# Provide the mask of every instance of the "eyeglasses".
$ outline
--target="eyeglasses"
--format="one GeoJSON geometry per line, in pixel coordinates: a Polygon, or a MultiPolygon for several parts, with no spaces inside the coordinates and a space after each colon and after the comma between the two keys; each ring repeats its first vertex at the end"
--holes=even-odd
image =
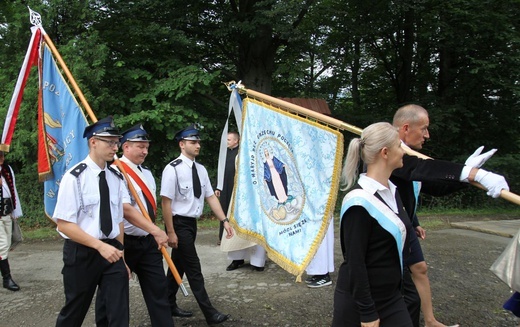
{"type": "Polygon", "coordinates": [[[121,146],[121,142],[117,141],[103,139],[103,138],[96,137],[96,139],[102,141],[106,143],[111,147],[117,146],[115,147],[119,148],[121,146]]]}

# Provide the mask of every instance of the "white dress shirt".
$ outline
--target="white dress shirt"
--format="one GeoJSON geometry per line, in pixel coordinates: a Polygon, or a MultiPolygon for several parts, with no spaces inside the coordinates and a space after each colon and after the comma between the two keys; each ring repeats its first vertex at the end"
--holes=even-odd
{"type": "Polygon", "coordinates": [[[164,168],[161,181],[161,188],[160,195],[168,198],[172,200],[172,216],[181,215],[181,216],[197,218],[201,216],[204,206],[204,198],[209,197],[214,194],[208,174],[204,166],[193,161],[181,154],[178,158],[164,168]],[[197,166],[197,171],[201,184],[202,193],[200,198],[196,198],[193,193],[192,168],[193,163],[197,166]],[[183,161],[173,167],[173,162],[179,159],[183,161]]]}
{"type": "Polygon", "coordinates": [[[390,208],[394,213],[398,214],[398,208],[397,203],[395,198],[395,194],[397,189],[395,185],[389,180],[389,189],[380,183],[373,179],[367,176],[364,172],[359,178],[358,183],[363,189],[371,194],[378,193],[384,201],[390,208]]]}
{"type": "MultiPolygon", "coordinates": [[[[97,164],[89,156],[80,163],[85,163],[87,166],[83,172],[77,177],[71,174],[71,171],[75,169],[77,165],[67,171],[64,175],[60,183],[60,187],[58,193],[56,207],[52,218],[55,222],[59,219],[77,224],[85,232],[97,239],[104,239],[105,237],[101,231],[99,213],[100,207],[99,174],[101,170],[97,164]],[[81,191],[78,190],[78,180],[81,191]]],[[[123,220],[123,215],[122,198],[124,190],[124,186],[123,181],[114,173],[109,171],[105,165],[105,173],[110,195],[110,207],[112,218],[112,230],[108,237],[110,240],[115,238],[120,234],[119,225],[123,220]]],[[[60,232],[63,237],[69,239],[66,235],[60,232]]]]}

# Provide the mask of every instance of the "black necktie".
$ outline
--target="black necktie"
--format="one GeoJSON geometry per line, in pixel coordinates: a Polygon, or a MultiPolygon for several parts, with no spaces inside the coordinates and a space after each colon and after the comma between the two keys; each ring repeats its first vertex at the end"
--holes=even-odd
{"type": "MultiPolygon", "coordinates": [[[[154,221],[155,223],[155,213],[153,207],[151,203],[144,193],[143,192],[143,197],[144,197],[147,208],[148,213],[153,223],[154,221]]],[[[142,173],[142,169],[140,165],[137,165],[137,167],[142,173]]]]}
{"type": "Polygon", "coordinates": [[[201,186],[199,177],[197,171],[195,161],[192,166],[192,173],[193,189],[194,195],[196,198],[200,198],[201,194],[201,186]]]}
{"type": "Polygon", "coordinates": [[[105,171],[101,171],[99,174],[99,180],[100,202],[100,210],[99,214],[100,216],[100,220],[101,230],[106,237],[108,237],[112,230],[112,220],[110,208],[110,198],[108,185],[105,176],[105,171]]]}
{"type": "Polygon", "coordinates": [[[152,204],[151,203],[145,195],[144,197],[146,204],[148,213],[151,220],[155,223],[155,215],[152,204]]]}

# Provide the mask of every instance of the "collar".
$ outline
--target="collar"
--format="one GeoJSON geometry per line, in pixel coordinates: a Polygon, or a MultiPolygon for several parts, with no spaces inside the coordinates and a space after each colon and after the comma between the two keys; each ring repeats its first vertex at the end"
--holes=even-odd
{"type": "Polygon", "coordinates": [[[85,160],[85,162],[90,169],[97,175],[103,170],[103,171],[107,169],[107,164],[105,161],[105,167],[102,169],[94,162],[90,156],[89,154],[85,160]]]}
{"type": "Polygon", "coordinates": [[[135,170],[139,169],[138,168],[138,165],[135,164],[129,159],[123,155],[120,159],[120,160],[124,162],[130,167],[135,170]]]}
{"type": "Polygon", "coordinates": [[[389,185],[389,189],[377,181],[367,176],[366,177],[366,173],[362,173],[359,178],[358,183],[362,188],[371,194],[374,194],[379,191],[383,192],[384,191],[391,191],[392,195],[395,197],[396,190],[396,186],[390,180],[388,181],[389,185]]]}
{"type": "Polygon", "coordinates": [[[192,167],[195,162],[195,161],[192,160],[187,157],[181,153],[179,157],[179,158],[191,168],[192,168],[192,167]]]}

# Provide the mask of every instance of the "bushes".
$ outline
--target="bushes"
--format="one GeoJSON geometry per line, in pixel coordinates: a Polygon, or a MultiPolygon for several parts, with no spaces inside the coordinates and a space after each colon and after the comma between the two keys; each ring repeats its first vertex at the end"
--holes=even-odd
{"type": "Polygon", "coordinates": [[[45,215],[43,201],[43,183],[37,182],[37,177],[35,173],[16,173],[16,184],[19,196],[21,199],[23,214],[23,218],[19,221],[23,229],[32,229],[41,227],[50,226],[53,224],[45,215]]]}
{"type": "MultiPolygon", "coordinates": [[[[471,187],[464,190],[456,192],[448,196],[440,197],[433,197],[422,193],[419,204],[419,210],[423,209],[435,211],[452,210],[450,209],[467,210],[494,209],[501,210],[514,209],[518,206],[502,199],[493,199],[486,195],[486,192],[475,187],[471,187]]],[[[35,172],[23,173],[19,173],[15,167],[12,168],[15,170],[18,192],[21,200],[24,217],[20,222],[23,228],[28,229],[33,229],[48,226],[54,225],[45,215],[43,203],[43,183],[37,182],[37,176],[35,172]]],[[[518,194],[520,187],[520,155],[510,155],[502,157],[494,157],[487,163],[485,168],[491,171],[499,172],[503,173],[509,184],[511,191],[518,194]]],[[[345,193],[340,191],[338,197],[336,204],[336,213],[339,213],[339,209],[341,205],[341,201],[345,193]]],[[[213,215],[206,204],[202,218],[208,218],[213,215]]],[[[158,217],[162,217],[159,203],[159,210],[158,217]]],[[[159,188],[160,179],[157,182],[159,188]]]]}

